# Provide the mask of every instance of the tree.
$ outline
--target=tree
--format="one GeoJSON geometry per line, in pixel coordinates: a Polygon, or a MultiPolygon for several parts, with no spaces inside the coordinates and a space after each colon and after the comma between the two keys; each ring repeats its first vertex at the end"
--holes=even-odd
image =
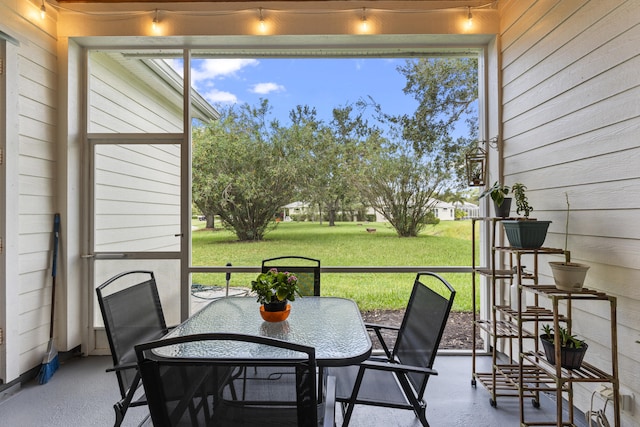
{"type": "Polygon", "coordinates": [[[356,112],[353,106],[349,105],[333,109],[333,117],[328,130],[325,152],[323,156],[322,169],[325,174],[324,188],[316,187],[323,196],[323,202],[329,214],[329,226],[335,225],[337,211],[355,211],[362,202],[362,196],[359,192],[359,183],[363,181],[363,165],[368,162],[371,154],[377,152],[380,144],[379,129],[371,125],[363,118],[362,111],[356,112]]]}
{"type": "Polygon", "coordinates": [[[431,165],[427,162],[417,162],[415,158],[406,152],[392,152],[375,160],[368,165],[367,170],[368,179],[367,183],[361,186],[361,191],[367,198],[372,207],[385,217],[394,228],[400,237],[415,237],[423,229],[436,202],[435,196],[440,187],[443,178],[431,173],[431,165]]]}
{"type": "Polygon", "coordinates": [[[286,133],[293,145],[301,149],[301,157],[299,162],[301,197],[319,208],[320,213],[327,212],[330,226],[334,226],[339,210],[344,213],[355,212],[362,204],[362,198],[358,192],[356,182],[362,179],[358,165],[367,156],[371,146],[376,144],[377,129],[370,126],[352,106],[333,108],[333,118],[329,124],[325,123],[317,118],[315,109],[307,106],[299,106],[289,114],[292,125],[286,133]]]}
{"type": "Polygon", "coordinates": [[[280,207],[289,202],[294,194],[297,177],[295,163],[297,158],[277,122],[266,123],[270,105],[264,99],[257,108],[246,105],[222,109],[220,119],[195,132],[193,138],[193,200],[207,216],[214,213],[219,215],[225,227],[232,229],[240,241],[261,240],[270,227],[275,225],[274,218],[280,207]]]}
{"type": "MultiPolygon", "coordinates": [[[[475,112],[477,100],[477,58],[430,58],[429,59],[409,60],[398,70],[408,79],[403,91],[419,101],[415,113],[396,116],[384,113],[382,107],[371,99],[380,123],[389,129],[390,142],[380,154],[379,158],[368,166],[366,175],[368,184],[362,189],[369,201],[392,225],[401,237],[417,236],[436,201],[435,197],[443,188],[456,182],[461,183],[464,178],[464,154],[472,145],[477,136],[477,116],[475,112]],[[454,133],[466,123],[470,137],[454,137],[454,133]]],[[[361,100],[360,106],[370,104],[361,100]]]]}
{"type": "Polygon", "coordinates": [[[478,137],[477,123],[478,79],[478,62],[476,57],[463,57],[459,58],[427,58],[415,60],[408,60],[397,70],[406,77],[406,84],[403,90],[404,94],[411,95],[419,103],[414,113],[395,116],[384,113],[379,105],[375,104],[380,120],[394,126],[400,133],[399,137],[411,145],[417,156],[427,156],[436,174],[448,174],[456,185],[462,188],[465,177],[464,168],[464,153],[473,146],[478,137]],[[457,136],[462,126],[467,126],[467,136],[457,136]]]}

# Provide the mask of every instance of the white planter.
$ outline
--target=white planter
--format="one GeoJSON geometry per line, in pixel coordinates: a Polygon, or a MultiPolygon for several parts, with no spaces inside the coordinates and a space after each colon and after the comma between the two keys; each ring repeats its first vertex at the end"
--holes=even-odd
{"type": "Polygon", "coordinates": [[[549,262],[553,275],[556,286],[558,289],[566,291],[580,291],[583,286],[587,271],[591,267],[586,264],[572,263],[567,264],[564,262],[549,262]]]}

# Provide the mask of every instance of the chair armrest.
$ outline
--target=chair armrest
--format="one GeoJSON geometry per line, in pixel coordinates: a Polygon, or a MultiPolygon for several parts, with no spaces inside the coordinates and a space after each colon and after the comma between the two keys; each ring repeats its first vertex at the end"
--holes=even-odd
{"type": "Polygon", "coordinates": [[[130,363],[125,363],[114,366],[106,369],[106,372],[114,372],[132,369],[137,369],[137,365],[138,366],[136,362],[128,362],[130,363]]]}
{"type": "Polygon", "coordinates": [[[382,335],[382,330],[388,330],[396,332],[396,337],[400,328],[395,326],[369,323],[365,323],[366,328],[374,332],[388,359],[391,359],[392,355],[388,345],[384,339],[382,335]]]}
{"type": "Polygon", "coordinates": [[[385,329],[399,331],[401,327],[398,327],[390,325],[386,325],[370,323],[365,323],[365,327],[369,329],[385,329]]]}
{"type": "Polygon", "coordinates": [[[388,371],[395,371],[419,373],[430,375],[438,375],[438,373],[435,369],[394,363],[390,363],[367,360],[361,363],[360,367],[363,368],[379,370],[388,371]]]}
{"type": "Polygon", "coordinates": [[[335,427],[335,413],[336,391],[336,380],[335,376],[327,376],[326,379],[325,389],[324,406],[324,416],[323,423],[322,427],[335,427]]]}

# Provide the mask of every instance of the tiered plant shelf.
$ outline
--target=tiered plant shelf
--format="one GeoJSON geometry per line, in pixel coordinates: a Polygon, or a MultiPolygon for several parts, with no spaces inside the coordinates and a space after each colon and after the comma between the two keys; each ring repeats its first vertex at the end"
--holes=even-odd
{"type": "MultiPolygon", "coordinates": [[[[537,345],[534,351],[522,352],[520,356],[520,366],[533,366],[542,373],[538,381],[532,381],[523,375],[519,378],[521,426],[542,426],[546,425],[569,426],[575,426],[573,395],[573,384],[578,383],[610,383],[613,393],[614,426],[620,427],[620,401],[617,354],[617,298],[595,290],[584,288],[579,292],[570,292],[559,290],[553,285],[522,285],[522,291],[532,293],[537,297],[544,297],[551,300],[554,330],[559,330],[560,322],[564,320],[571,334],[572,305],[577,302],[594,301],[608,302],[610,309],[610,330],[611,366],[607,372],[584,361],[579,369],[566,369],[561,367],[560,363],[552,364],[548,362],[544,354],[538,350],[537,345]],[[556,411],[556,423],[527,422],[524,417],[523,402],[524,398],[536,390],[548,392],[551,390],[555,391],[556,411]],[[563,402],[566,395],[568,419],[563,419],[563,402]],[[560,302],[565,302],[564,310],[565,314],[561,313],[560,302]]],[[[555,346],[559,345],[557,336],[555,346]]]]}
{"type": "MultiPolygon", "coordinates": [[[[555,248],[522,249],[496,246],[496,230],[501,221],[509,218],[473,218],[472,223],[472,296],[475,326],[486,335],[490,343],[489,350],[492,357],[492,368],[490,372],[478,372],[476,362],[477,352],[474,345],[472,352],[472,384],[474,388],[479,381],[490,393],[490,405],[497,406],[499,398],[509,397],[519,399],[522,426],[574,426],[573,393],[573,383],[580,382],[610,383],[614,391],[615,426],[620,426],[619,391],[617,364],[616,299],[601,292],[584,289],[580,292],[568,292],[559,290],[553,285],[539,285],[538,280],[539,255],[564,254],[564,250],[555,248]],[[586,363],[579,369],[571,370],[550,364],[539,349],[539,331],[542,323],[551,323],[557,331],[561,323],[571,330],[572,301],[595,301],[609,301],[611,308],[611,355],[612,365],[609,373],[586,363]],[[541,392],[556,394],[557,410],[555,421],[531,422],[524,419],[524,401],[530,399],[535,407],[539,406],[541,392]],[[490,250],[488,266],[481,265],[476,254],[476,222],[489,222],[490,250]],[[488,318],[480,318],[476,309],[476,289],[478,277],[486,277],[487,293],[491,310],[488,318]],[[501,303],[500,283],[504,286],[516,285],[517,300],[507,306],[501,303]],[[568,420],[563,420],[563,403],[566,397],[568,420]],[[498,342],[504,343],[502,348],[509,357],[500,356],[498,349],[498,342]],[[532,263],[533,268],[525,270],[524,259],[532,263]],[[531,351],[525,351],[524,341],[529,339],[531,351]],[[541,306],[544,300],[551,302],[551,309],[541,306]],[[533,298],[524,298],[525,293],[533,293],[533,298]],[[496,268],[501,264],[508,265],[506,269],[496,268]],[[564,308],[560,309],[560,301],[565,301],[564,308]]],[[[477,332],[474,326],[473,333],[474,343],[477,332]]]]}

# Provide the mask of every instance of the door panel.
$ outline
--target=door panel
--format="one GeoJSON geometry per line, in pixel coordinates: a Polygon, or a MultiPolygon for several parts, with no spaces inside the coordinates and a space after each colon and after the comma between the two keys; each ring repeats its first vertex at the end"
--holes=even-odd
{"type": "Polygon", "coordinates": [[[161,143],[148,143],[148,138],[132,135],[115,138],[89,138],[89,145],[91,149],[90,246],[92,250],[88,256],[91,262],[92,300],[91,316],[94,333],[90,334],[90,352],[94,354],[104,354],[108,352],[108,344],[104,335],[102,318],[95,294],[95,288],[116,274],[132,270],[152,270],[155,275],[167,324],[178,324],[180,320],[180,256],[181,250],[180,213],[180,141],[181,135],[172,138],[163,138],[161,143]]]}

